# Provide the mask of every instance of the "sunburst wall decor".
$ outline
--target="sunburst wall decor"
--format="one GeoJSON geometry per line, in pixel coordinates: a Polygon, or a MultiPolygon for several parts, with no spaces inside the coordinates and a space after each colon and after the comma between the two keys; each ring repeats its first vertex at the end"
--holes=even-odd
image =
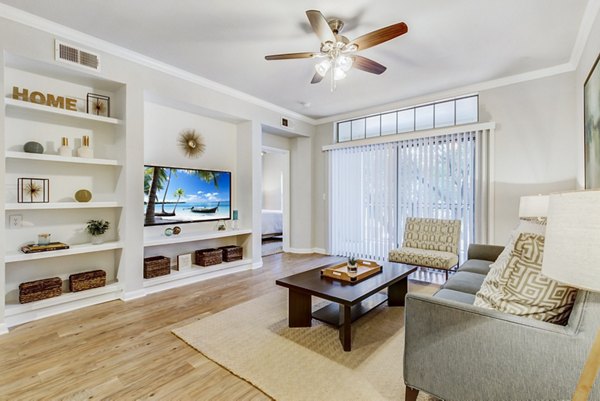
{"type": "Polygon", "coordinates": [[[197,158],[204,153],[206,146],[203,137],[193,129],[188,129],[183,131],[179,134],[178,145],[183,151],[186,157],[191,158],[197,158]]]}
{"type": "Polygon", "coordinates": [[[27,178],[18,178],[17,182],[18,192],[17,203],[49,203],[49,179],[27,178]]]}

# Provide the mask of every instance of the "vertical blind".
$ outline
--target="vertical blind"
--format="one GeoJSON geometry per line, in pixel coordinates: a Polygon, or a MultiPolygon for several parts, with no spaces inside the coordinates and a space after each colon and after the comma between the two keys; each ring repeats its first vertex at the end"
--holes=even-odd
{"type": "Polygon", "coordinates": [[[331,195],[330,216],[331,220],[330,241],[332,254],[343,256],[355,256],[379,260],[386,259],[389,251],[401,245],[406,217],[424,217],[462,220],[460,251],[461,260],[465,260],[468,245],[474,241],[475,230],[477,194],[482,192],[477,179],[477,152],[483,148],[478,146],[478,131],[420,138],[374,145],[357,146],[330,150],[330,175],[331,195]]]}

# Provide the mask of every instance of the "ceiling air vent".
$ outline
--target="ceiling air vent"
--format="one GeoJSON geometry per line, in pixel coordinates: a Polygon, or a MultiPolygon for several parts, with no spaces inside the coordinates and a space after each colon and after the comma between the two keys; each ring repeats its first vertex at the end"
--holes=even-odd
{"type": "Polygon", "coordinates": [[[85,50],[79,49],[56,40],[55,43],[55,60],[71,64],[76,64],[96,71],[100,71],[100,61],[98,55],[85,50]]]}

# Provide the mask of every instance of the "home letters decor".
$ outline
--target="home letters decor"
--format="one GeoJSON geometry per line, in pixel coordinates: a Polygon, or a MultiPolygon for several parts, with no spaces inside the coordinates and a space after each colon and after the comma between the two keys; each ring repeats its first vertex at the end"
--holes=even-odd
{"type": "Polygon", "coordinates": [[[77,111],[77,99],[61,96],[57,96],[49,93],[45,94],[39,91],[34,91],[30,93],[28,89],[24,88],[21,90],[14,85],[12,93],[12,98],[15,99],[48,106],[58,108],[74,111],[77,111]]]}

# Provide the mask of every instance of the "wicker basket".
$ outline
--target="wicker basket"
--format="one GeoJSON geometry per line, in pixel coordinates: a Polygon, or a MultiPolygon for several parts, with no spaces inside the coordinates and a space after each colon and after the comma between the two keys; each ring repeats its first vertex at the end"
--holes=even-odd
{"type": "Polygon", "coordinates": [[[221,249],[208,248],[208,249],[197,250],[195,253],[195,264],[201,266],[209,266],[218,264],[222,263],[223,259],[223,253],[221,249]]]}
{"type": "Polygon", "coordinates": [[[96,270],[69,275],[69,288],[71,292],[74,292],[86,290],[94,288],[102,287],[106,285],[106,272],[103,270],[96,270]]]}
{"type": "Polygon", "coordinates": [[[239,246],[232,245],[226,246],[225,246],[218,248],[222,250],[223,257],[223,261],[228,262],[239,260],[241,260],[243,256],[243,248],[239,246]]]}
{"type": "Polygon", "coordinates": [[[155,256],[153,257],[149,257],[144,259],[144,278],[146,279],[160,276],[170,274],[170,258],[163,256],[155,256]]]}
{"type": "Polygon", "coordinates": [[[49,278],[22,283],[19,286],[19,302],[22,304],[58,296],[62,295],[62,280],[58,277],[49,278]]]}

